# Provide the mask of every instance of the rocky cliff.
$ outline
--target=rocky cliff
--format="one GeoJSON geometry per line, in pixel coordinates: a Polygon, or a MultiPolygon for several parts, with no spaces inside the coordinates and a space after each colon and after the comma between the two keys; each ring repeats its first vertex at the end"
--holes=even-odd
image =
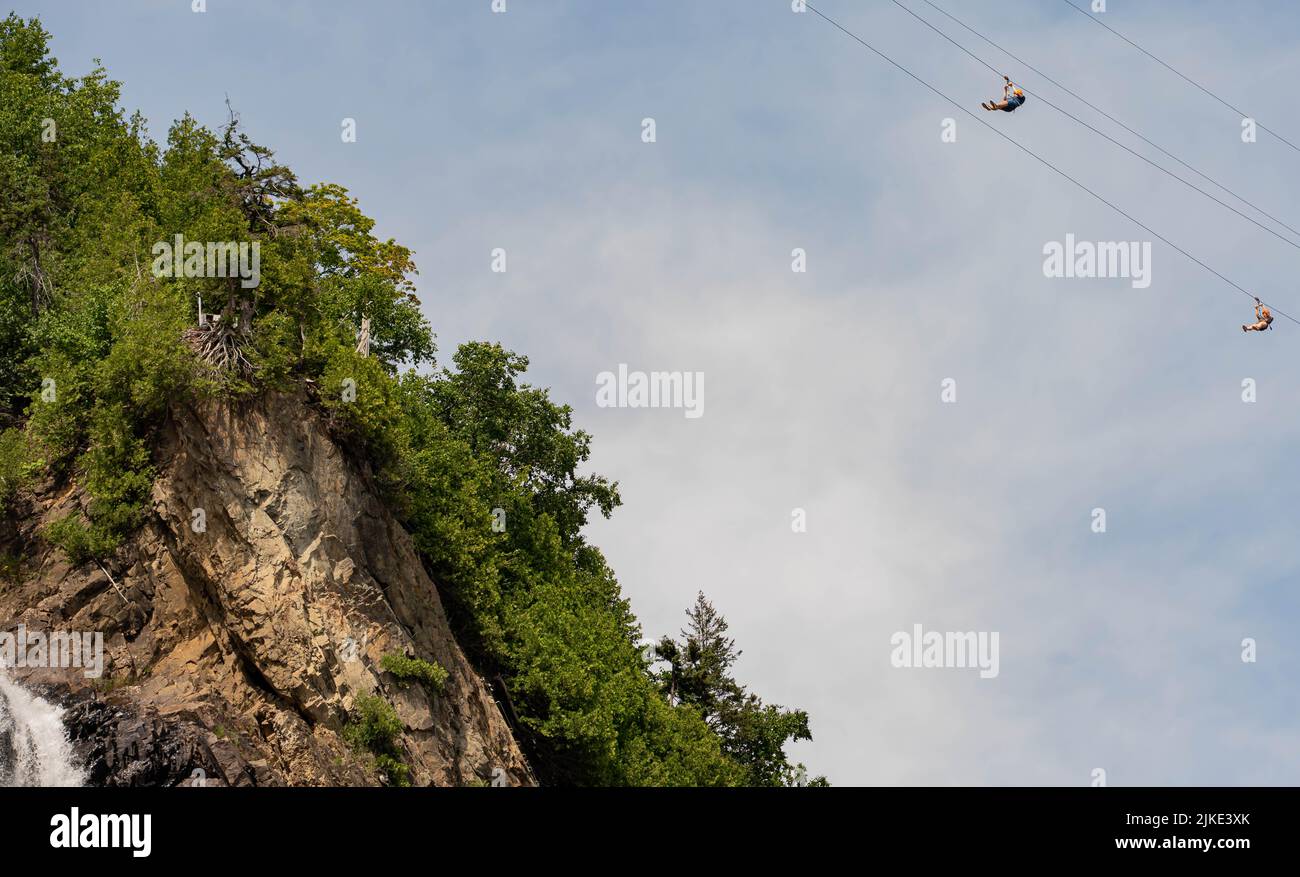
{"type": "Polygon", "coordinates": [[[150,521],[110,562],[76,565],[40,537],[41,527],[75,510],[82,499],[77,489],[48,487],[0,528],[0,550],[11,560],[0,598],[0,631],[102,631],[105,640],[103,676],[90,680],[81,669],[18,668],[7,671],[29,688],[62,705],[73,747],[91,784],[356,785],[380,782],[371,758],[347,744],[341,733],[360,696],[376,693],[393,706],[403,726],[397,744],[413,785],[533,784],[534,778],[493,695],[457,646],[438,594],[406,533],[386,509],[368,475],[343,453],[312,408],[300,397],[274,396],[242,405],[208,404],[176,411],[162,429],[150,521]],[[393,652],[436,663],[450,674],[441,693],[392,677],[379,663],[393,652]]]}

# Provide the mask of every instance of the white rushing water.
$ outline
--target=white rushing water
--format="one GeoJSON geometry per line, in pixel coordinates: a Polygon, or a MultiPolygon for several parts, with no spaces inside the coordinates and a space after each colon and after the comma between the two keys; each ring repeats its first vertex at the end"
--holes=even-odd
{"type": "Polygon", "coordinates": [[[0,786],[82,786],[85,781],[84,772],[77,762],[63,722],[63,709],[30,692],[0,669],[0,786]]]}

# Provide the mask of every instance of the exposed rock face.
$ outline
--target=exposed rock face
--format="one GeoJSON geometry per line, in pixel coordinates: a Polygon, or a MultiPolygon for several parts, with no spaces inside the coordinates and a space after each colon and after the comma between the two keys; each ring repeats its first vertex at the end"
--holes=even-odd
{"type": "Polygon", "coordinates": [[[488,688],[467,662],[449,628],[437,590],[420,563],[409,536],[385,509],[368,477],[345,458],[314,411],[299,398],[279,396],[237,407],[209,404],[179,413],[164,427],[151,521],[104,569],[93,563],[77,567],[38,537],[38,528],[76,508],[77,494],[38,497],[29,515],[0,528],[0,550],[26,555],[20,582],[0,590],[0,630],[104,631],[105,663],[102,679],[87,679],[80,669],[16,669],[9,672],[66,703],[71,736],[95,784],[181,784],[197,776],[210,784],[249,785],[372,784],[379,781],[368,756],[353,751],[339,734],[358,695],[376,693],[392,704],[405,727],[399,743],[415,785],[457,785],[492,781],[531,785],[535,780],[488,688]],[[443,695],[415,683],[405,687],[379,666],[382,656],[395,651],[438,663],[450,673],[443,695]]]}
{"type": "Polygon", "coordinates": [[[235,741],[208,731],[195,716],[179,713],[163,718],[156,714],[141,716],[129,706],[114,705],[102,698],[91,696],[78,699],[65,716],[68,735],[83,764],[88,785],[112,786],[202,785],[282,785],[282,780],[271,771],[265,759],[248,760],[235,741]]]}

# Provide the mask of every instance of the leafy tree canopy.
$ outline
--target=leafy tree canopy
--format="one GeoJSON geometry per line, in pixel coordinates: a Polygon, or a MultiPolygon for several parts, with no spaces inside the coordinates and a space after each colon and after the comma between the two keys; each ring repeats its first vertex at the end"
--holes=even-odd
{"type": "MultiPolygon", "coordinates": [[[[808,735],[806,714],[764,706],[731,679],[729,654],[705,616],[683,644],[667,690],[642,659],[639,626],[603,556],[581,534],[593,510],[607,516],[620,504],[617,485],[586,471],[592,437],[573,427],[571,410],[523,380],[529,360],[489,342],[461,345],[450,368],[437,370],[435,338],[414,294],[412,251],[375,235],[375,223],[341,185],[300,185],[293,172],[247,135],[233,109],[215,132],[187,114],[172,125],[162,146],[150,139],[142,119],[119,109],[119,88],[99,66],[81,78],[61,73],[40,23],[10,14],[0,25],[0,394],[0,502],[10,508],[36,478],[78,484],[83,508],[44,533],[76,560],[112,563],[123,542],[148,516],[156,431],[184,400],[284,393],[319,407],[342,445],[374,473],[391,507],[412,535],[449,609],[461,644],[510,706],[521,740],[544,781],[581,784],[698,785],[777,784],[788,770],[781,746],[808,735]],[[256,246],[260,257],[257,283],[205,271],[154,271],[159,247],[181,241],[256,246]]],[[[401,781],[402,767],[383,746],[372,746],[389,781],[401,781]]],[[[371,726],[388,714],[373,704],[371,726]]]]}

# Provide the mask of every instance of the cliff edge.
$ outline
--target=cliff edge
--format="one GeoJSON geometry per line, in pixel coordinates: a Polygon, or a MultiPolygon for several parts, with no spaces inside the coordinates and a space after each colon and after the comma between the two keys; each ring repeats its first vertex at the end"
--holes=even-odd
{"type": "Polygon", "coordinates": [[[270,395],[248,403],[205,403],[174,411],[161,432],[150,520],[109,563],[76,565],[39,535],[42,527],[74,511],[84,499],[77,490],[47,487],[26,500],[28,509],[0,526],[0,547],[19,567],[0,595],[0,631],[103,633],[103,670],[95,679],[80,668],[17,667],[13,677],[66,707],[65,720],[91,785],[358,785],[379,783],[384,773],[343,735],[362,698],[375,694],[391,705],[402,727],[393,744],[414,785],[535,784],[535,779],[497,702],[457,645],[438,594],[407,534],[385,507],[371,478],[332,440],[321,417],[302,396],[270,395]],[[433,663],[447,671],[446,685],[399,679],[380,666],[384,656],[396,654],[433,663]]]}

